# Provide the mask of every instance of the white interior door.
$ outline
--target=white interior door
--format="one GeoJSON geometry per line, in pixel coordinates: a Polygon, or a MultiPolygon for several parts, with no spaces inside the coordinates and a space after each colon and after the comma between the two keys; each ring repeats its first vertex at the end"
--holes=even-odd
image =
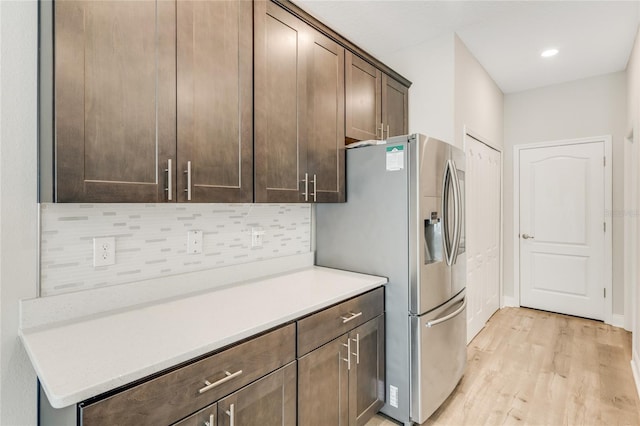
{"type": "Polygon", "coordinates": [[[605,148],[603,142],[586,143],[525,149],[521,150],[519,160],[520,222],[520,302],[522,306],[602,320],[605,314],[604,302],[605,208],[605,171],[604,164],[605,148]]]}
{"type": "Polygon", "coordinates": [[[467,136],[466,140],[467,158],[466,171],[467,271],[467,340],[468,343],[484,326],[493,313],[499,308],[500,276],[501,199],[501,153],[493,149],[471,137],[467,136]]]}

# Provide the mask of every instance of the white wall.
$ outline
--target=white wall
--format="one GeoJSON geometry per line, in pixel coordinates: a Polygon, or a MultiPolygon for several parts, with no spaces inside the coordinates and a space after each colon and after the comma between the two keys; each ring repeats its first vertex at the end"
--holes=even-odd
{"type": "Polygon", "coordinates": [[[612,134],[613,156],[612,163],[613,175],[613,314],[624,314],[623,256],[624,244],[622,212],[624,208],[623,199],[623,164],[624,138],[626,134],[626,72],[618,72],[601,76],[505,95],[504,142],[505,146],[504,161],[504,216],[504,292],[506,296],[513,296],[514,292],[513,266],[514,262],[513,227],[513,145],[595,136],[612,134]]]}
{"type": "Polygon", "coordinates": [[[37,206],[36,202],[37,184],[37,113],[36,81],[37,61],[37,1],[1,1],[0,6],[0,276],[0,424],[10,426],[36,425],[36,377],[17,334],[19,316],[17,300],[36,296],[37,244],[37,206]]]}
{"type": "Polygon", "coordinates": [[[504,95],[492,78],[470,52],[456,34],[455,39],[455,93],[454,144],[463,149],[465,127],[495,147],[501,148],[503,144],[504,95]]]}
{"type": "MultiPolygon", "coordinates": [[[[636,147],[632,151],[634,155],[632,162],[636,168],[640,161],[640,150],[637,146],[640,141],[640,52],[640,28],[636,38],[626,70],[627,78],[627,104],[626,127],[627,131],[632,130],[636,147]]],[[[640,391],[640,385],[638,373],[640,373],[640,315],[637,313],[640,308],[640,277],[636,276],[635,280],[632,284],[633,309],[634,315],[632,323],[633,339],[632,343],[633,351],[632,355],[633,359],[632,364],[637,385],[640,391]]],[[[631,212],[627,216],[627,220],[632,220],[636,233],[635,237],[636,249],[640,240],[640,234],[637,233],[640,228],[638,225],[638,213],[640,206],[636,204],[631,212]]],[[[640,261],[637,257],[630,260],[638,265],[640,261]]],[[[636,191],[640,185],[640,182],[635,181],[635,187],[636,191]]],[[[638,256],[637,248],[634,256],[638,256]]],[[[636,202],[639,194],[636,192],[636,202]]],[[[632,182],[624,182],[628,185],[632,182]]],[[[636,272],[640,269],[636,267],[636,272]]]]}
{"type": "Polygon", "coordinates": [[[398,51],[381,59],[389,66],[411,81],[412,85],[409,91],[409,133],[422,133],[452,143],[454,142],[454,33],[447,35],[398,51]]]}

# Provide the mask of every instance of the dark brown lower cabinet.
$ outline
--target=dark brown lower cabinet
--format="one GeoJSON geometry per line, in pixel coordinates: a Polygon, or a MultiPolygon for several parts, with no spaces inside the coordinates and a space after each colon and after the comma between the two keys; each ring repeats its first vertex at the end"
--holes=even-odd
{"type": "Polygon", "coordinates": [[[385,398],[385,369],[384,350],[385,346],[384,331],[384,315],[381,315],[357,328],[350,333],[352,352],[357,354],[355,361],[352,365],[352,369],[350,377],[350,399],[349,403],[350,417],[350,425],[364,425],[376,413],[383,407],[385,398]]]}
{"type": "Polygon", "coordinates": [[[151,379],[140,384],[105,397],[98,396],[95,401],[80,402],[79,411],[82,426],[122,426],[147,424],[162,425],[172,424],[216,402],[222,404],[224,398],[248,387],[267,375],[295,362],[295,324],[289,324],[236,345],[151,379]]]}
{"type": "Polygon", "coordinates": [[[174,426],[251,426],[255,425],[268,426],[295,426],[296,422],[296,363],[295,361],[245,387],[173,425],[174,426]]]}
{"type": "Polygon", "coordinates": [[[318,426],[327,425],[345,426],[349,424],[348,402],[349,398],[349,371],[347,363],[347,349],[348,333],[313,351],[299,359],[298,420],[300,425],[318,426]]]}
{"type": "Polygon", "coordinates": [[[173,426],[217,426],[217,409],[218,403],[213,403],[205,408],[190,416],[174,424],[173,426]]]}
{"type": "Polygon", "coordinates": [[[338,426],[355,425],[363,425],[384,405],[384,314],[375,318],[298,359],[298,424],[308,426],[334,425],[338,426]]]}
{"type": "Polygon", "coordinates": [[[227,397],[218,402],[218,426],[239,426],[243,425],[250,426],[254,425],[269,426],[296,426],[296,363],[295,361],[227,397]]]}

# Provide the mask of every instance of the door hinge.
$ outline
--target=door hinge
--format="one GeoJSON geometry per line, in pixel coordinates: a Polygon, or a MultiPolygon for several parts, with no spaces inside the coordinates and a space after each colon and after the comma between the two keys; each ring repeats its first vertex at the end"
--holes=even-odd
{"type": "Polygon", "coordinates": [[[605,299],[606,297],[606,288],[603,288],[603,293],[605,299]]]}
{"type": "Polygon", "coordinates": [[[606,232],[606,222],[603,222],[603,231],[606,232]]]}
{"type": "Polygon", "coordinates": [[[606,157],[607,156],[603,157],[603,167],[606,167],[606,157]]]}

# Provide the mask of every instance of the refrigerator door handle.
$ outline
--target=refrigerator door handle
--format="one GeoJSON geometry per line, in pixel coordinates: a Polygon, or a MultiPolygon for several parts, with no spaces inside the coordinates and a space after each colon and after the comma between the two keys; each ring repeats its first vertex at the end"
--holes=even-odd
{"type": "Polygon", "coordinates": [[[451,266],[453,264],[454,256],[454,248],[457,237],[457,228],[458,204],[457,198],[458,194],[454,179],[454,171],[455,169],[451,160],[447,160],[443,178],[442,196],[443,236],[444,234],[443,244],[447,265],[451,266]],[[452,239],[449,232],[449,189],[453,188],[454,204],[454,234],[452,239]]]}
{"type": "Polygon", "coordinates": [[[458,256],[462,229],[462,202],[459,179],[457,172],[457,168],[454,161],[451,161],[452,165],[452,170],[454,194],[454,213],[455,217],[453,249],[452,260],[451,264],[455,264],[458,256]]]}
{"type": "Polygon", "coordinates": [[[424,325],[429,328],[430,328],[437,325],[452,319],[462,313],[466,307],[467,303],[467,300],[466,295],[462,302],[462,305],[455,311],[443,317],[435,319],[436,320],[429,321],[424,325]]]}

